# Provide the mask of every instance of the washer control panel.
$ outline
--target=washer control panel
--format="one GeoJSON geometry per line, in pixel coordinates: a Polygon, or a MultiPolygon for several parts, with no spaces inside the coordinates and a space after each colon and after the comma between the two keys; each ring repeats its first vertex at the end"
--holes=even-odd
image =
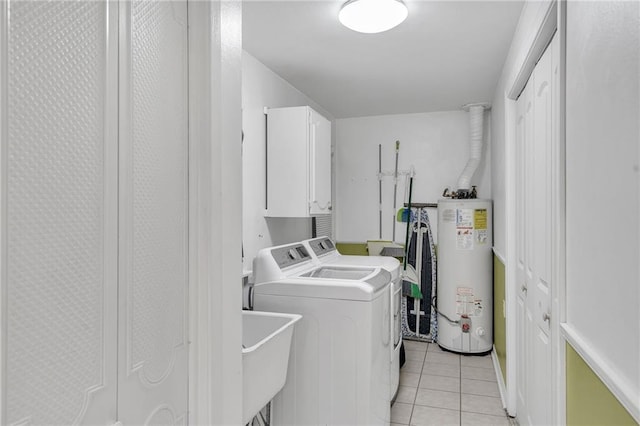
{"type": "Polygon", "coordinates": [[[330,238],[324,238],[308,241],[312,249],[317,256],[321,256],[327,254],[336,250],[335,246],[330,238]]]}
{"type": "Polygon", "coordinates": [[[311,256],[302,244],[295,244],[277,248],[271,251],[273,257],[280,269],[282,269],[307,261],[311,260],[311,256]]]}

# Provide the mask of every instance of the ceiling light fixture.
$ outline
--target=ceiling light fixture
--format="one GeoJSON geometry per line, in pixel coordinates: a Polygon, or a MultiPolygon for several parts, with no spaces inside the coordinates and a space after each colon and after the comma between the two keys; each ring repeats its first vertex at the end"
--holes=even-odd
{"type": "Polygon", "coordinates": [[[358,32],[365,33],[377,33],[386,31],[395,27],[404,21],[408,15],[408,10],[405,4],[400,0],[348,0],[342,7],[339,13],[339,20],[346,27],[358,32]]]}

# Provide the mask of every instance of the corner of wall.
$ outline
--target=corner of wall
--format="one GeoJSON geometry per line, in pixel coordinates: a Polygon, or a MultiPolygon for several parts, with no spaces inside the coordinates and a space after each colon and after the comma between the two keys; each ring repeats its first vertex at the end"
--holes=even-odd
{"type": "Polygon", "coordinates": [[[493,282],[494,288],[494,298],[493,302],[494,310],[493,316],[494,324],[494,344],[504,381],[506,384],[506,320],[504,308],[506,302],[505,297],[505,265],[495,253],[493,258],[494,272],[493,282]]]}

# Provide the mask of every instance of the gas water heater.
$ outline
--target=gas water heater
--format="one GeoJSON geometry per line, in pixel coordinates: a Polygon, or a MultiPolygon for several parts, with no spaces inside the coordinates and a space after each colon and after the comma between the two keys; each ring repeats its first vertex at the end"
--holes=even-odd
{"type": "Polygon", "coordinates": [[[493,342],[492,328],[493,310],[492,205],[490,200],[472,199],[443,199],[438,202],[438,278],[436,304],[438,315],[438,332],[437,343],[443,348],[457,353],[482,354],[492,350],[493,342]]]}

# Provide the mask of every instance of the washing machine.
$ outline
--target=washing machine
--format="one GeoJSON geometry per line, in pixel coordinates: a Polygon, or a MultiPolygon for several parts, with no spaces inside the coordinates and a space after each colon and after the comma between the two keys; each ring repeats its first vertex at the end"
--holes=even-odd
{"type": "Polygon", "coordinates": [[[339,266],[319,265],[312,257],[308,249],[302,243],[297,243],[264,249],[258,252],[253,264],[254,284],[252,291],[253,306],[255,310],[301,314],[302,318],[296,326],[292,342],[286,384],[271,404],[271,425],[388,425],[390,421],[389,377],[390,353],[390,308],[389,298],[390,272],[378,267],[339,266]]]}
{"type": "Polygon", "coordinates": [[[396,258],[385,256],[371,256],[343,255],[338,252],[333,241],[327,236],[301,241],[318,264],[341,266],[357,266],[380,267],[388,271],[391,275],[390,296],[390,309],[392,314],[390,318],[390,326],[391,338],[393,343],[390,347],[390,400],[395,399],[399,385],[400,361],[400,351],[402,343],[401,322],[401,301],[402,293],[401,264],[396,258]]]}

